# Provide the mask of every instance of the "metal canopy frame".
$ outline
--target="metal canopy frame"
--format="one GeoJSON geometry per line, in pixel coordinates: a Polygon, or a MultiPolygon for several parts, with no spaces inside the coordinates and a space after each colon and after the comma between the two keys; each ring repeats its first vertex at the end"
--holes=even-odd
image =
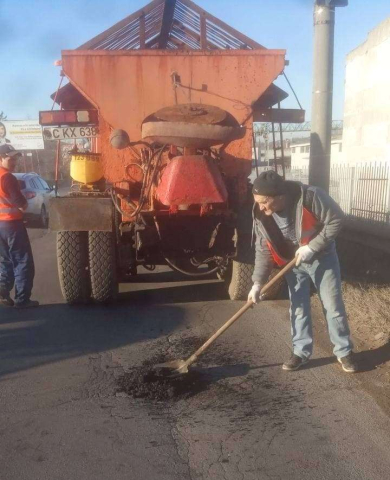
{"type": "MultiPolygon", "coordinates": [[[[262,45],[249,38],[224,22],[205,11],[190,0],[153,0],[153,1],[80,46],[76,50],[119,50],[152,49],[194,50],[243,49],[266,49],[262,45]]],[[[254,105],[254,111],[268,109],[277,104],[288,97],[288,93],[272,84],[254,105]]],[[[73,94],[74,87],[68,84],[60,89],[61,99],[56,98],[55,102],[64,106],[70,102],[66,94],[73,94]]],[[[51,97],[55,99],[55,93],[51,97]]]]}
{"type": "MultiPolygon", "coordinates": [[[[145,49],[196,50],[241,49],[265,49],[264,46],[251,39],[201,8],[190,0],[154,0],[148,4],[82,45],[76,50],[122,50],[145,49]]],[[[270,108],[288,97],[288,93],[272,84],[264,96],[255,104],[255,109],[270,108]]]]}
{"type": "Polygon", "coordinates": [[[113,26],[77,48],[83,50],[115,50],[124,49],[124,50],[149,48],[168,49],[259,49],[266,48],[254,41],[204,10],[190,0],[153,0],[143,8],[130,15],[113,26]]]}

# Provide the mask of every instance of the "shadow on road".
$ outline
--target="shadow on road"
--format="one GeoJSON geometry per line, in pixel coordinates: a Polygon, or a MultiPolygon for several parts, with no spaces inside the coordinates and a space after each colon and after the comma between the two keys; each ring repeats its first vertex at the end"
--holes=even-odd
{"type": "Polygon", "coordinates": [[[48,232],[48,228],[42,226],[39,220],[29,220],[24,222],[25,223],[25,227],[29,230],[42,230],[42,233],[45,234],[48,232]]]}
{"type": "Polygon", "coordinates": [[[382,346],[375,349],[370,350],[366,350],[361,352],[356,353],[356,358],[359,363],[362,372],[371,371],[376,369],[376,367],[380,365],[390,361],[390,341],[382,346]]]}
{"type": "Polygon", "coordinates": [[[184,320],[184,309],[177,306],[161,305],[156,306],[146,303],[142,305],[138,301],[137,305],[130,305],[69,307],[65,305],[56,305],[44,306],[26,311],[22,311],[14,309],[2,309],[0,321],[0,376],[69,358],[100,352],[164,336],[175,330],[184,320]]]}
{"type": "Polygon", "coordinates": [[[166,283],[173,282],[189,282],[194,283],[198,282],[203,282],[206,280],[215,280],[215,283],[217,283],[215,274],[208,275],[203,277],[199,277],[199,278],[187,276],[178,272],[171,270],[165,270],[167,271],[138,273],[137,275],[128,278],[125,283],[131,284],[136,283],[158,283],[162,282],[166,283]]]}
{"type": "MultiPolygon", "coordinates": [[[[312,359],[299,370],[301,370],[305,369],[306,370],[308,369],[322,367],[336,362],[336,358],[332,356],[330,357],[316,358],[312,359]]],[[[282,363],[268,364],[261,365],[259,366],[251,367],[250,370],[262,369],[266,368],[275,367],[280,367],[284,364],[281,362],[282,363]]]]}
{"type": "Polygon", "coordinates": [[[312,357],[309,362],[301,368],[308,369],[322,367],[336,362],[336,358],[333,356],[329,357],[317,358],[312,359],[312,357]]]}
{"type": "MultiPolygon", "coordinates": [[[[356,361],[359,366],[359,372],[365,372],[375,370],[377,366],[378,366],[390,361],[390,341],[388,343],[378,348],[371,350],[367,350],[356,353],[355,354],[356,361]]],[[[322,367],[330,364],[337,363],[337,359],[333,356],[328,357],[311,359],[309,363],[301,368],[308,369],[322,367]]]]}
{"type": "Polygon", "coordinates": [[[237,377],[241,377],[247,375],[252,369],[249,364],[243,363],[238,364],[224,365],[223,366],[205,367],[206,368],[197,367],[193,369],[212,378],[212,379],[216,381],[227,378],[237,377]]]}
{"type": "MultiPolygon", "coordinates": [[[[125,302],[131,305],[137,305],[141,304],[146,305],[186,303],[199,302],[209,302],[229,299],[225,285],[221,282],[203,283],[159,288],[144,290],[138,290],[120,293],[119,298],[120,303],[125,302]]],[[[159,275],[164,273],[168,274],[172,272],[164,272],[159,275]]]]}

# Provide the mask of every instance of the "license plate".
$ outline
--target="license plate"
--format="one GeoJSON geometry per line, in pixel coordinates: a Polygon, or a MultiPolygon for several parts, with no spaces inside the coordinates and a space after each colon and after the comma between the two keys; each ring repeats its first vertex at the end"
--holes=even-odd
{"type": "Polygon", "coordinates": [[[99,135],[99,130],[97,126],[89,126],[84,127],[43,127],[43,138],[46,140],[55,140],[74,139],[96,137],[99,135]]]}

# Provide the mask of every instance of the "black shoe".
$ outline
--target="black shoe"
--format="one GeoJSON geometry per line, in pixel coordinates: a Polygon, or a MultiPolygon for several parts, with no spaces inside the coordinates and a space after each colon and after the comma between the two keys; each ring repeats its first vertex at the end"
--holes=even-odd
{"type": "Polygon", "coordinates": [[[32,300],[28,300],[28,301],[17,303],[15,303],[15,308],[27,308],[38,307],[40,302],[32,300]]]}
{"type": "Polygon", "coordinates": [[[289,360],[285,362],[284,361],[283,367],[282,365],[283,370],[292,371],[297,370],[308,362],[310,360],[307,358],[303,358],[293,354],[289,360]]]}
{"type": "Polygon", "coordinates": [[[8,296],[0,296],[0,306],[9,307],[13,307],[14,305],[14,301],[10,298],[9,294],[8,296]]]}
{"type": "Polygon", "coordinates": [[[343,370],[348,373],[355,373],[359,371],[359,368],[355,357],[353,352],[350,352],[348,355],[341,358],[338,358],[338,361],[341,365],[343,370]]]}

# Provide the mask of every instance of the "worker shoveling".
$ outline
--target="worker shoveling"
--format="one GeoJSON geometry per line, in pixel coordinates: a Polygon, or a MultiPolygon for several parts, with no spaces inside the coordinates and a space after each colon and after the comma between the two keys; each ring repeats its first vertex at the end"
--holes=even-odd
{"type": "MultiPolygon", "coordinates": [[[[212,380],[203,372],[194,370],[189,372],[189,367],[196,361],[201,354],[205,352],[218,337],[223,333],[249,309],[254,305],[252,301],[248,301],[245,305],[205,342],[195,351],[195,353],[185,360],[181,359],[160,363],[162,359],[156,359],[154,364],[150,361],[126,374],[118,380],[119,390],[124,392],[136,398],[143,398],[156,401],[166,401],[168,400],[186,398],[206,389],[212,380]]],[[[296,259],[294,258],[263,287],[260,294],[266,298],[267,292],[279,282],[283,276],[295,266],[296,259]]],[[[191,339],[190,345],[186,345],[187,348],[194,346],[197,340],[191,339]]]]}
{"type": "MultiPolygon", "coordinates": [[[[196,361],[200,355],[210,347],[212,343],[245,313],[249,309],[253,307],[254,303],[250,300],[218,330],[192,355],[187,360],[180,359],[171,361],[156,365],[156,371],[161,375],[174,377],[183,374],[188,373],[188,367],[196,361]]],[[[267,291],[282,277],[296,265],[296,258],[294,258],[263,287],[261,291],[261,296],[266,295],[267,291]]]]}
{"type": "MultiPolygon", "coordinates": [[[[154,364],[150,361],[126,374],[120,378],[118,382],[119,390],[128,394],[136,398],[142,398],[157,401],[164,401],[176,399],[187,398],[206,389],[212,380],[205,373],[196,370],[190,371],[188,367],[195,362],[201,354],[205,352],[218,337],[223,333],[249,309],[254,305],[252,301],[248,301],[245,305],[205,342],[186,360],[180,359],[162,363],[158,363],[162,359],[155,359],[154,364]]],[[[265,297],[272,287],[279,282],[282,277],[295,266],[296,259],[294,258],[263,287],[260,294],[265,297]]],[[[197,340],[191,339],[187,348],[194,346],[197,340]]]]}

